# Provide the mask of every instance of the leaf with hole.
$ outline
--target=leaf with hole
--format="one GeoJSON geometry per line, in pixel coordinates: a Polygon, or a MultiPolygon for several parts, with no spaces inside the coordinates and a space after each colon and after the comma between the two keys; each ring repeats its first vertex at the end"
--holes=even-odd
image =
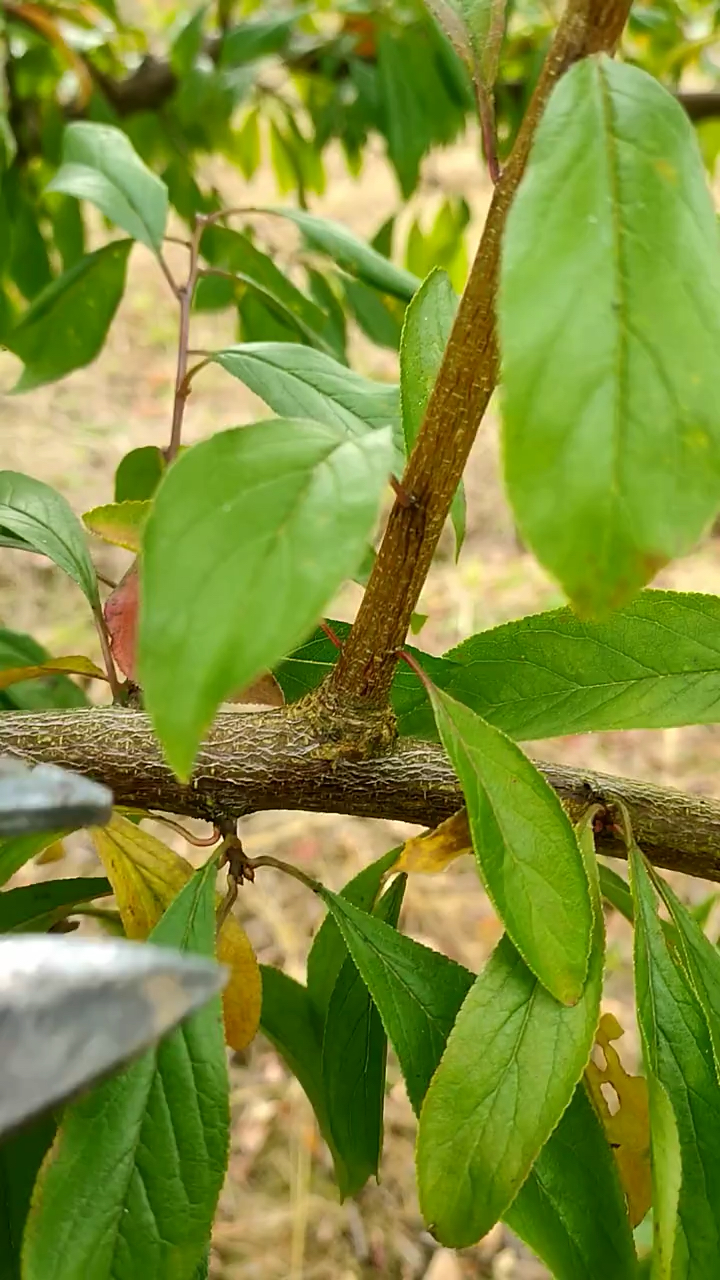
{"type": "Polygon", "coordinates": [[[112,222],[156,253],[161,252],[167,218],[168,198],[166,186],[144,163],[133,147],[126,133],[110,125],[84,121],[75,121],[66,127],[63,137],[62,165],[47,189],[90,201],[112,222]]]}
{"type": "Polygon", "coordinates": [[[630,1075],[625,1069],[618,1053],[611,1043],[625,1034],[614,1015],[606,1012],[602,1015],[596,1034],[596,1043],[600,1048],[604,1064],[601,1068],[592,1057],[586,1067],[585,1082],[613,1153],[626,1197],[631,1224],[635,1228],[642,1221],[651,1206],[652,1198],[648,1088],[645,1077],[630,1075]],[[609,1090],[616,1108],[612,1110],[605,1090],[609,1090]]]}
{"type": "Polygon", "coordinates": [[[670,559],[689,552],[717,510],[720,479],[720,364],[720,247],[714,210],[693,128],[675,98],[646,72],[601,55],[579,60],[557,84],[537,131],[527,170],[508,217],[503,248],[498,314],[503,370],[504,457],[508,490],[522,536],[584,615],[601,616],[623,605],[670,559]]]}
{"type": "MultiPolygon", "coordinates": [[[[33,1196],[23,1247],[23,1280],[76,1280],[81,1274],[91,1280],[136,1280],[140,1274],[159,1280],[192,1280],[205,1253],[227,1165],[229,1138],[229,1087],[218,996],[140,1059],[66,1108],[50,1157],[45,1163],[33,1196]]],[[[152,943],[212,957],[215,940],[215,865],[211,859],[187,884],[152,932],[152,943]]]]}
{"type": "Polygon", "coordinates": [[[147,707],[171,765],[181,776],[188,777],[200,741],[221,701],[275,664],[311,631],[331,595],[360,564],[373,527],[390,465],[390,431],[375,431],[354,440],[326,425],[304,421],[276,420],[220,433],[189,450],[165,474],[145,529],[141,579],[139,670],[147,707]]]}
{"type": "Polygon", "coordinates": [[[94,610],[100,607],[97,581],[82,526],[64,497],[49,486],[31,477],[12,471],[0,471],[0,525],[23,539],[33,551],[45,555],[75,581],[94,610]]]}
{"type": "Polygon", "coordinates": [[[113,242],[81,258],[39,294],[4,340],[6,346],[21,359],[25,367],[14,389],[18,392],[28,391],[44,384],[58,380],[92,362],[102,349],[111,323],[124,292],[128,257],[133,241],[124,240],[113,242]]]}
{"type": "Polygon", "coordinates": [[[632,891],[635,905],[634,963],[637,1007],[650,1099],[652,1157],[660,1187],[654,1198],[665,1275],[681,1275],[696,1280],[712,1274],[720,1247],[720,1149],[715,1138],[720,1128],[720,1096],[711,1040],[700,1003],[669,947],[657,911],[657,902],[643,856],[633,841],[629,853],[632,891]],[[677,1197],[677,1151],[680,1155],[681,1179],[677,1197]]]}
{"type": "Polygon", "coordinates": [[[513,742],[468,709],[431,685],[429,690],[440,737],[463,788],[474,849],[483,883],[511,938],[530,969],[557,999],[571,1005],[580,997],[587,974],[593,915],[587,876],[577,838],[558,798],[542,775],[513,742]]]}
{"type": "MultiPolygon", "coordinates": [[[[121,815],[115,813],[106,828],[93,828],[92,836],[97,852],[112,886],[126,934],[131,939],[144,940],[149,936],[164,912],[192,877],[193,870],[189,863],[162,842],[121,815]]],[[[243,1050],[255,1035],[259,1022],[261,998],[261,983],[257,962],[248,938],[233,913],[226,917],[220,930],[217,951],[219,961],[228,967],[230,974],[223,996],[226,1040],[237,1051],[243,1050]]],[[[218,893],[217,906],[223,901],[218,893]]]]}

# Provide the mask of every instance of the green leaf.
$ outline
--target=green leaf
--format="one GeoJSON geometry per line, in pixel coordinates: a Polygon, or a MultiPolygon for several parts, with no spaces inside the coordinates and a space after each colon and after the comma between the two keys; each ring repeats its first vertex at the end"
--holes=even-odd
{"type": "Polygon", "coordinates": [[[21,1253],[23,1232],[33,1189],[40,1167],[53,1140],[56,1126],[52,1117],[43,1116],[10,1136],[5,1136],[0,1144],[0,1280],[21,1280],[21,1253]]]}
{"type": "Polygon", "coordinates": [[[328,1118],[322,1070],[322,1051],[321,1032],[318,1028],[308,991],[305,987],[280,970],[263,965],[261,969],[262,977],[262,1005],[260,1027],[303,1088],[313,1108],[322,1134],[332,1151],[333,1143],[328,1118]]]}
{"type": "Polygon", "coordinates": [[[107,333],[124,291],[127,262],[132,242],[126,240],[113,242],[79,260],[38,295],[5,340],[5,345],[24,362],[25,368],[14,390],[20,392],[57,380],[93,361],[102,349],[107,333]]]}
{"type": "Polygon", "coordinates": [[[660,876],[654,877],[656,885],[663,898],[675,927],[673,938],[688,977],[704,1015],[711,1041],[717,1073],[720,1082],[720,951],[711,943],[694,917],[675,895],[669,885],[660,876]]]}
{"type": "Polygon", "coordinates": [[[619,875],[601,863],[598,868],[600,888],[603,898],[632,924],[634,920],[634,912],[632,896],[628,883],[619,875]]]}
{"type": "Polygon", "coordinates": [[[459,1008],[473,981],[473,975],[443,954],[430,949],[397,932],[377,917],[367,914],[341,897],[325,889],[321,895],[337,923],[353,960],[369,990],[400,1063],[411,1103],[417,1114],[459,1008]]]}
{"type": "Polygon", "coordinates": [[[126,134],[113,126],[84,121],[77,121],[67,126],[63,138],[62,165],[47,189],[90,201],[113,223],[157,253],[161,251],[167,218],[168,198],[166,185],[149,170],[134,149],[126,134]]]}
{"type": "MultiPolygon", "coordinates": [[[[717,721],[720,695],[720,598],[712,595],[653,590],[643,592],[605,622],[584,622],[566,608],[527,617],[475,635],[448,652],[446,658],[456,664],[443,688],[514,738],[525,740],[609,729],[656,728],[717,721]]],[[[426,714],[420,707],[416,716],[407,723],[406,732],[422,732],[426,714]]]]}
{"type": "Polygon", "coordinates": [[[268,255],[259,250],[246,235],[218,226],[210,226],[203,235],[201,245],[203,255],[213,266],[229,272],[236,277],[238,284],[245,284],[284,323],[313,345],[328,348],[325,333],[328,318],[315,302],[293,284],[286,274],[279,269],[268,255]]]}
{"type": "Polygon", "coordinates": [[[289,15],[247,20],[230,29],[223,38],[220,55],[220,65],[230,67],[243,65],[278,52],[283,49],[302,11],[298,11],[289,15]]]}
{"type": "Polygon", "coordinates": [[[128,501],[144,501],[152,498],[163,474],[166,466],[162,450],[155,446],[144,446],[131,451],[123,457],[115,473],[114,490],[114,499],[116,503],[128,501]]]}
{"type": "Polygon", "coordinates": [[[181,19],[179,28],[174,36],[170,49],[170,61],[172,69],[176,76],[181,78],[191,71],[202,48],[204,32],[204,25],[209,6],[207,2],[202,4],[185,20],[181,19]]]}
{"type": "Polygon", "coordinates": [[[398,35],[389,30],[380,30],[377,51],[379,82],[388,155],[396,171],[403,197],[407,200],[417,188],[422,157],[430,147],[432,139],[427,118],[424,96],[427,92],[428,50],[419,68],[411,63],[417,63],[418,50],[408,43],[404,32],[398,35]],[[412,73],[419,69],[427,74],[421,78],[412,73]]]}
{"type": "MultiPolygon", "coordinates": [[[[84,692],[65,675],[53,674],[42,679],[19,682],[0,692],[0,709],[37,710],[55,708],[88,706],[88,702],[84,692]]],[[[0,628],[0,673],[8,669],[26,665],[41,665],[51,657],[46,650],[30,636],[0,628]]],[[[24,549],[33,550],[29,544],[24,544],[24,549]]]]}
{"type": "MultiPolygon", "coordinates": [[[[193,1280],[205,1252],[227,1162],[229,1126],[228,1083],[220,1000],[218,996],[138,1061],[66,1108],[50,1160],[45,1163],[33,1199],[24,1241],[23,1280],[137,1280],[140,1275],[159,1280],[193,1280]]],[[[210,956],[214,954],[216,863],[212,858],[180,892],[150,936],[152,943],[210,956]]]]}
{"type": "Polygon", "coordinates": [[[523,537],[583,614],[602,615],[622,605],[669,560],[690,550],[717,509],[720,480],[720,362],[720,248],[714,211],[693,129],[681,107],[657,81],[637,68],[602,55],[578,61],[558,83],[537,130],[528,168],[509,215],[504,242],[499,310],[504,392],[504,450],[507,487],[523,537]]]}
{"type": "MultiPolygon", "coordinates": [[[[307,960],[307,993],[319,1027],[323,1027],[330,999],[341,969],[348,957],[348,948],[332,912],[328,912],[313,941],[307,960]]],[[[341,897],[364,912],[371,912],[385,875],[394,864],[399,854],[399,849],[395,848],[362,869],[341,891],[341,897]]]]}
{"type": "Polygon", "coordinates": [[[372,528],[390,464],[390,432],[373,432],[354,440],[323,424],[279,419],[221,433],[185,452],[163,477],[145,530],[141,577],[139,669],[148,709],[171,764],[183,777],[188,775],[200,740],[221,700],[273,665],[311,630],[330,596],[360,563],[372,528]]]}
{"type": "Polygon", "coordinates": [[[396,300],[387,295],[383,296],[374,288],[367,285],[361,281],[346,279],[343,283],[343,290],[347,306],[364,334],[374,343],[394,351],[399,349],[402,331],[402,312],[398,316],[397,309],[400,305],[396,300]]]}
{"type": "Polygon", "coordinates": [[[395,435],[399,424],[398,388],[362,377],[323,352],[293,343],[245,343],[214,352],[211,359],[246,385],[280,416],[304,417],[327,424],[351,435],[362,435],[369,429],[391,426],[395,435]]]}
{"type": "Polygon", "coordinates": [[[581,1082],[576,1088],[571,1101],[550,1139],[542,1149],[518,1195],[503,1217],[510,1228],[530,1246],[549,1267],[555,1280],[599,1280],[600,1276],[616,1280],[636,1280],[636,1255],[624,1197],[613,1156],[594,1108],[581,1082]]]}
{"type": "Polygon", "coordinates": [[[436,267],[427,277],[406,310],[400,352],[402,420],[407,453],[411,453],[426,411],[428,401],[438,373],[457,308],[457,299],[446,272],[436,267]]]}
{"type": "Polygon", "coordinates": [[[0,525],[23,539],[35,551],[45,555],[75,581],[94,610],[100,609],[97,580],[86,542],[82,526],[64,497],[45,484],[31,477],[12,471],[1,471],[0,476],[0,525]]]}
{"type": "MultiPolygon", "coordinates": [[[[400,346],[402,421],[407,456],[411,453],[424,418],[428,403],[442,360],[457,308],[457,298],[446,272],[436,267],[427,277],[409,305],[405,315],[400,346]]],[[[453,501],[451,516],[455,530],[458,555],[462,546],[465,528],[465,502],[462,484],[453,501]]]]}
{"type": "Polygon", "coordinates": [[[275,214],[293,221],[300,229],[309,247],[324,253],[345,271],[378,290],[408,303],[422,282],[411,273],[396,266],[341,224],[300,210],[275,208],[268,208],[259,211],[275,214]]]}
{"type": "Polygon", "coordinates": [[[654,891],[641,853],[633,842],[629,854],[632,890],[635,904],[635,943],[634,950],[637,1009],[647,1076],[660,1087],[650,1089],[652,1158],[660,1177],[662,1215],[658,1229],[663,1242],[661,1275],[696,1280],[712,1275],[720,1248],[720,1148],[716,1139],[720,1128],[720,1096],[710,1036],[700,1005],[683,972],[670,953],[658,915],[654,891]],[[673,1206],[677,1189],[677,1144],[680,1148],[682,1175],[677,1206],[677,1225],[671,1266],[669,1253],[673,1230],[673,1206]],[[674,1114],[677,1142],[671,1118],[674,1114]]]}
{"type": "Polygon", "coordinates": [[[576,836],[557,796],[541,774],[514,743],[475,714],[432,686],[430,692],[441,740],[463,787],[474,849],[484,885],[511,938],[527,965],[557,999],[572,1005],[582,992],[587,972],[592,928],[592,910],[587,878],[576,836]]]}
{"type": "MultiPolygon", "coordinates": [[[[380,1016],[367,987],[352,958],[347,956],[336,979],[327,1009],[323,1034],[322,1069],[330,1128],[335,1149],[341,1157],[336,1167],[341,1196],[357,1195],[369,1178],[377,1175],[382,1146],[384,1099],[387,1051],[387,1039],[380,1016]]],[[[378,903],[375,912],[378,919],[396,928],[407,878],[398,876],[378,903]]]]}
{"type": "Polygon", "coordinates": [[[497,65],[504,28],[505,0],[425,0],[429,10],[436,18],[472,74],[488,89],[493,87],[497,71],[497,65]]]}
{"type": "Polygon", "coordinates": [[[112,890],[109,882],[101,877],[86,877],[43,882],[8,890],[0,894],[0,933],[19,932],[45,932],[53,924],[71,914],[74,907],[111,894],[112,890]]]}
{"type": "Polygon", "coordinates": [[[67,831],[33,833],[25,835],[0,839],[0,885],[4,884],[31,859],[37,856],[47,848],[68,833],[67,831]]]}
{"type": "Polygon", "coordinates": [[[571,1008],[557,1002],[533,975],[505,935],[472,988],[459,1013],[422,1107],[417,1146],[418,1183],[422,1213],[440,1242],[458,1248],[474,1244],[508,1209],[569,1103],[590,1053],[599,1015],[603,965],[602,914],[598,911],[595,944],[583,997],[571,1008]]]}

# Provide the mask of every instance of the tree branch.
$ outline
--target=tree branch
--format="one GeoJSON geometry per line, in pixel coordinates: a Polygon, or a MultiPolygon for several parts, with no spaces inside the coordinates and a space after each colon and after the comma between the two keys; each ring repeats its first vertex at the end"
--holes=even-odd
{"type": "Polygon", "coordinates": [[[495,306],[502,234],[511,203],[524,171],[535,130],[554,86],[571,64],[598,51],[612,51],[618,42],[630,7],[630,0],[570,0],[558,28],[508,162],[494,190],[494,194],[477,253],[458,311],[418,437],[402,479],[402,488],[411,501],[395,501],[354,625],[328,683],[328,700],[351,699],[376,709],[386,703],[397,659],[482,418],[498,381],[499,358],[495,330],[495,306]]]}
{"type": "MultiPolygon", "coordinates": [[[[262,713],[221,712],[201,751],[191,783],[181,785],[165,763],[146,714],[118,708],[21,713],[5,712],[0,717],[0,754],[13,755],[32,763],[51,762],[89,776],[111,787],[117,803],[211,820],[233,820],[254,811],[285,809],[340,813],[435,826],[463,806],[460,785],[439,745],[404,738],[384,755],[362,762],[338,758],[294,706],[262,713]]],[[[653,864],[720,882],[720,802],[642,782],[541,762],[539,766],[575,820],[591,802],[604,804],[612,817],[613,803],[621,800],[628,808],[637,841],[653,864]]],[[[601,852],[624,857],[624,848],[608,820],[598,838],[601,852]]]]}

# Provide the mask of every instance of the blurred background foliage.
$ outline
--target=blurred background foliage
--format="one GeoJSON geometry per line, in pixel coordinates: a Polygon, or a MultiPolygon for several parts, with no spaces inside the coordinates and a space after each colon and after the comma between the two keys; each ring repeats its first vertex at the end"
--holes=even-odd
{"type": "MultiPolygon", "coordinates": [[[[44,190],[59,164],[64,124],[79,118],[111,123],[125,130],[142,157],[166,182],[177,217],[188,224],[196,214],[224,206],[217,157],[237,169],[251,192],[254,173],[269,162],[281,201],[306,209],[325,190],[327,148],[340,147],[350,174],[360,176],[367,156],[382,148],[397,180],[399,210],[421,184],[423,160],[436,148],[452,145],[474,117],[473,92],[466,70],[422,0],[321,0],[313,5],[293,0],[210,0],[200,4],[106,0],[38,0],[34,3],[0,3],[3,65],[2,184],[0,191],[0,338],[16,324],[27,306],[87,251],[86,213],[74,198],[44,190]]],[[[634,5],[622,52],[677,92],[697,126],[706,165],[714,170],[720,146],[720,50],[717,39],[720,4],[693,0],[654,0],[634,5]]],[[[557,14],[554,0],[509,0],[496,95],[500,156],[509,150],[539,69],[557,14]]],[[[447,196],[430,220],[390,218],[377,228],[373,246],[421,278],[436,264],[447,270],[456,289],[461,289],[469,265],[464,235],[470,211],[461,196],[447,196]]],[[[301,259],[301,286],[327,318],[327,337],[337,354],[343,352],[345,317],[349,314],[375,343],[392,348],[398,344],[404,304],[365,283],[318,266],[310,254],[301,259]]],[[[237,308],[239,339],[308,341],[267,290],[217,276],[204,280],[195,303],[199,309],[237,308]]],[[[260,250],[243,263],[229,262],[219,227],[214,264],[220,270],[270,274],[260,250]]],[[[206,237],[206,258],[214,251],[206,237]]]]}

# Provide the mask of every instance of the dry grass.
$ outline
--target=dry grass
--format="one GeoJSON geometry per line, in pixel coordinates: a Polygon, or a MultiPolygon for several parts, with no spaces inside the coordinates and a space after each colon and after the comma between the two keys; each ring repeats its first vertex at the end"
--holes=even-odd
{"type": "MultiPolygon", "coordinates": [[[[500,1226],[480,1246],[459,1255],[436,1248],[418,1215],[413,1176],[414,1121],[394,1063],[390,1067],[382,1181],[349,1204],[339,1205],[327,1152],[319,1143],[308,1104],[270,1047],[261,1038],[232,1070],[233,1135],[230,1168],[216,1223],[212,1274],[216,1280],[421,1280],[457,1280],[488,1275],[501,1280],[539,1280],[548,1273],[500,1226]]],[[[144,249],[136,249],[129,288],[105,352],[93,366],[52,387],[0,402],[0,465],[25,470],[61,488],[78,512],[110,499],[113,468],[130,447],[168,438],[176,321],[174,305],[144,249]]],[[[438,652],[477,629],[557,603],[559,594],[531,558],[518,549],[498,475],[495,422],[486,423],[468,469],[469,536],[457,567],[444,545],[425,590],[421,608],[431,616],[421,642],[438,652]]],[[[573,737],[541,745],[546,756],[717,794],[718,735],[714,727],[683,730],[573,737]]],[[[304,864],[334,888],[404,836],[407,827],[338,817],[276,813],[255,816],[243,825],[249,852],[267,849],[304,864]]],[[[455,866],[439,880],[415,879],[409,885],[402,924],[410,934],[477,969],[499,936],[498,926],[469,863],[455,866]]],[[[79,594],[42,560],[3,552],[0,562],[0,615],[4,624],[34,633],[54,652],[94,651],[94,639],[79,594]]],[[[269,870],[243,895],[239,910],[261,959],[302,978],[308,946],[318,918],[317,902],[294,882],[269,870]]],[[[396,205],[394,186],[385,165],[374,159],[357,185],[334,163],[328,197],[317,205],[361,232],[372,231],[396,205]]],[[[189,406],[187,439],[263,415],[262,406],[238,384],[216,369],[202,376],[189,406]]],[[[440,189],[465,193],[479,219],[488,200],[470,144],[434,159],[418,203],[431,204],[440,189]]],[[[628,930],[621,920],[610,921],[607,1003],[626,1028],[630,1060],[637,1050],[631,1001],[628,930]]],[[[662,575],[663,585],[720,591],[720,550],[709,540],[695,554],[662,575]]],[[[196,320],[193,343],[203,348],[233,338],[229,317],[196,320]]],[[[393,359],[357,342],[358,366],[378,376],[393,376],[393,359]]],[[[119,575],[127,560],[123,553],[97,545],[97,561],[107,573],[119,575]]],[[[251,197],[272,194],[269,177],[261,174],[251,197]]],[[[348,590],[337,605],[349,617],[358,597],[348,590]]],[[[14,380],[11,356],[0,365],[3,386],[14,380]]],[[[58,874],[52,866],[26,870],[21,878],[58,874]]],[[[71,857],[85,867],[90,856],[80,841],[71,857]]],[[[233,179],[221,178],[231,200],[233,179]]],[[[690,892],[697,898],[705,889],[694,883],[690,892]]]]}

